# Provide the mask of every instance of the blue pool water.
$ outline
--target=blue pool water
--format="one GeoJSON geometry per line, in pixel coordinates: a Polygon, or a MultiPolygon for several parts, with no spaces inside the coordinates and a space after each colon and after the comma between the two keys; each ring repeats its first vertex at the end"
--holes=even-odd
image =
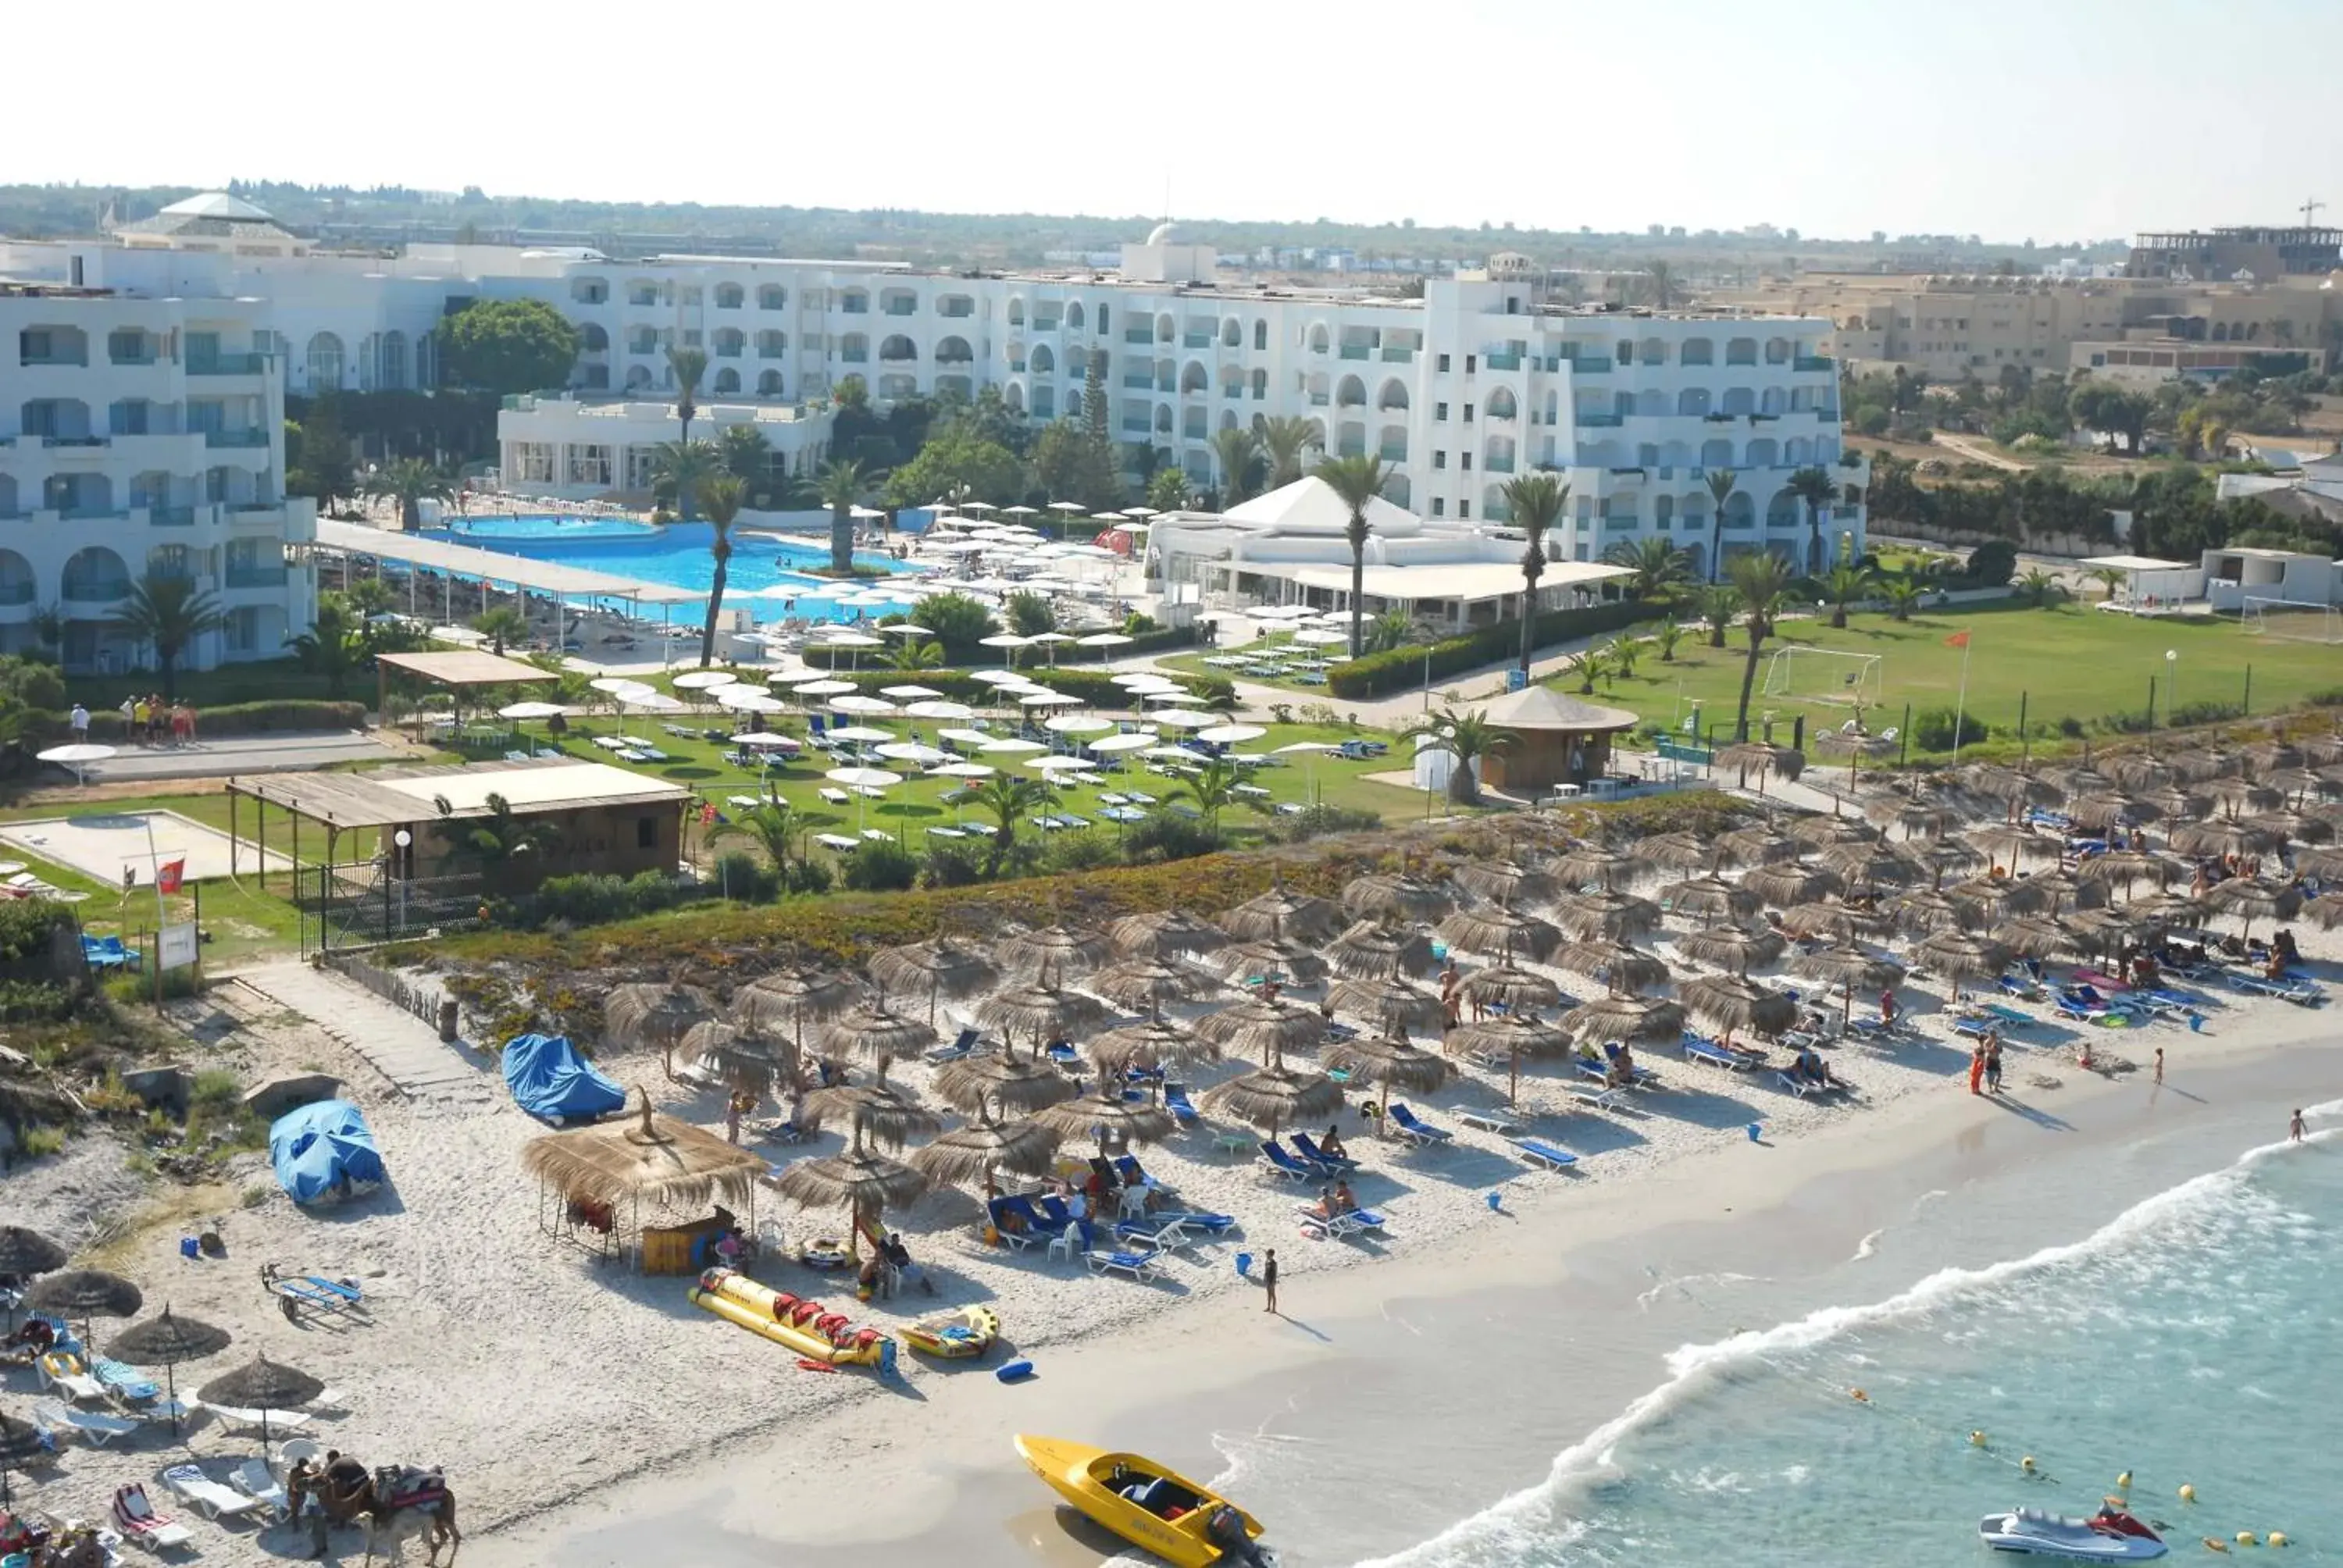
{"type": "Polygon", "coordinates": [[[1674,1353],[1668,1380],[1555,1459],[1549,1480],[1380,1563],[1377,1568],[1711,1568],[1719,1563],[1935,1564],[1997,1563],[1973,1533],[1980,1513],[2022,1503],[2082,1516],[2130,1472],[2133,1512],[2160,1527],[2176,1562],[2209,1560],[2206,1542],[2279,1530],[2291,1539],[2284,1553],[2228,1544],[2229,1556],[2296,1564],[2343,1562],[2343,1494],[2334,1486],[2343,1424],[2343,1133],[2327,1132],[2299,1145],[2274,1144],[2140,1201],[2084,1241],[1979,1268],[1945,1270],[1885,1302],[1838,1308],[1674,1353]]]}
{"type": "MultiPolygon", "coordinates": [[[[712,528],[703,523],[656,526],[622,518],[526,516],[475,518],[424,536],[466,546],[671,586],[705,590],[710,586],[712,528]]],[[[739,597],[750,591],[778,586],[822,587],[823,579],[808,575],[807,568],[828,565],[827,541],[782,541],[735,533],[728,577],[727,607],[750,608],[759,621],[778,621],[793,615],[807,619],[852,620],[866,613],[823,601],[739,597]]],[[[694,624],[705,615],[705,601],[674,605],[669,613],[678,624],[694,624]]],[[[905,569],[903,564],[885,556],[857,553],[856,564],[891,574],[905,569]]]]}

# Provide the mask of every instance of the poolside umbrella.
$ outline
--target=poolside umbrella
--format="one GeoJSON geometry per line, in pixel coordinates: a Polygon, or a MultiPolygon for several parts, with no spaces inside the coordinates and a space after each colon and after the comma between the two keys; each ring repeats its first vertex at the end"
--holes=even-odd
{"type": "Polygon", "coordinates": [[[2148,921],[2126,910],[2095,909],[2078,911],[2061,918],[2059,922],[2084,947],[2094,951],[2113,951],[2147,930],[2148,921]]]}
{"type": "Polygon", "coordinates": [[[1107,963],[1113,955],[1112,946],[1101,932],[1054,924],[1017,933],[1003,940],[996,950],[1004,972],[1023,979],[1060,980],[1087,973],[1107,963]]]}
{"type": "Polygon", "coordinates": [[[1039,1109],[1031,1120],[1068,1138],[1094,1137],[1102,1155],[1111,1142],[1152,1143],[1172,1135],[1178,1125],[1172,1112],[1153,1103],[1123,1099],[1118,1091],[1112,1095],[1089,1094],[1039,1109]]]}
{"type": "Polygon", "coordinates": [[[2263,878],[2232,878],[2214,885],[2206,900],[2220,910],[2240,917],[2245,931],[2249,932],[2252,920],[2257,918],[2290,919],[2300,910],[2304,899],[2299,888],[2263,878]]]}
{"type": "Polygon", "coordinates": [[[1452,950],[1507,960],[1518,955],[1542,961],[1560,945],[1564,935],[1557,926],[1502,906],[1494,910],[1461,910],[1446,917],[1435,929],[1435,933],[1452,950]]]}
{"type": "Polygon", "coordinates": [[[1951,897],[1975,905],[1991,914],[2013,916],[2037,913],[2050,902],[2046,892],[2027,879],[2005,876],[1975,877],[1948,890],[1951,897]]]}
{"type": "Polygon", "coordinates": [[[1654,866],[1684,870],[1706,870],[1717,861],[1718,852],[1714,843],[1690,832],[1677,831],[1652,836],[1638,842],[1638,853],[1654,866]]]}
{"type": "Polygon", "coordinates": [[[1612,940],[1657,931],[1662,919],[1660,906],[1648,900],[1613,891],[1574,895],[1557,901],[1554,923],[1576,940],[1612,940]]]}
{"type": "Polygon", "coordinates": [[[1852,945],[1843,945],[1791,956],[1789,966],[1793,973],[1844,989],[1843,1023],[1851,1017],[1852,997],[1856,988],[1886,990],[1899,982],[1906,972],[1904,966],[1885,957],[1852,945]]]}
{"type": "Polygon", "coordinates": [[[1001,1054],[968,1057],[940,1066],[933,1078],[936,1093],[952,1107],[975,1116],[994,1103],[1006,1110],[1027,1111],[1074,1096],[1078,1088],[1051,1063],[1035,1058],[1016,1058],[1001,1054]]]}
{"type": "Polygon", "coordinates": [[[1564,1013],[1558,1023],[1578,1037],[1594,1040],[1638,1042],[1672,1041],[1680,1038],[1686,1014],[1679,1004],[1658,999],[1614,995],[1582,1003],[1564,1013]]]}
{"type": "Polygon", "coordinates": [[[788,1037],[769,1034],[754,1027],[711,1020],[694,1026],[683,1035],[677,1048],[688,1062],[705,1061],[714,1066],[729,1085],[761,1095],[771,1091],[775,1084],[794,1081],[799,1058],[799,1048],[788,1037]]]}
{"type": "Polygon", "coordinates": [[[1835,816],[1815,816],[1803,819],[1790,826],[1786,835],[1816,849],[1826,850],[1835,846],[1872,842],[1879,838],[1878,830],[1858,819],[1835,816]]]}
{"type": "Polygon", "coordinates": [[[1549,978],[1506,963],[1481,969],[1464,978],[1457,989],[1460,997],[1480,1007],[1502,1005],[1509,1009],[1557,1005],[1564,996],[1559,987],[1549,978]]]}
{"type": "Polygon", "coordinates": [[[1509,1012],[1462,1026],[1450,1033],[1444,1044],[1451,1052],[1460,1050],[1475,1056],[1503,1055],[1509,1062],[1508,1104],[1517,1101],[1521,1062],[1523,1059],[1564,1055],[1572,1048],[1572,1033],[1561,1024],[1523,1012],[1509,1012]]]}
{"type": "Polygon", "coordinates": [[[2007,946],[2016,956],[2036,959],[2047,958],[2074,945],[2074,936],[2051,918],[2030,914],[1996,922],[1992,929],[1994,938],[2007,946]]]}
{"type": "Polygon", "coordinates": [[[1837,900],[1816,900],[1795,905],[1784,911],[1779,921],[1782,930],[1795,937],[1824,935],[1841,941],[1858,932],[1877,932],[1893,922],[1875,910],[1861,908],[1837,900]]]}
{"type": "Polygon", "coordinates": [[[107,1351],[113,1358],[141,1367],[161,1365],[166,1372],[166,1396],[175,1437],[178,1430],[178,1409],[176,1395],[176,1365],[183,1362],[202,1360],[225,1351],[232,1338],[226,1331],[192,1318],[176,1317],[168,1303],[158,1317],[135,1324],[112,1339],[107,1351]]]}
{"type": "Polygon", "coordinates": [[[1236,981],[1245,983],[1277,976],[1297,984],[1309,985],[1325,977],[1329,967],[1326,959],[1312,947],[1290,940],[1236,942],[1206,955],[1205,960],[1236,981]]]}
{"type": "Polygon", "coordinates": [[[1552,961],[1571,972],[1604,981],[1613,994],[1627,994],[1666,984],[1671,977],[1666,962],[1652,952],[1617,940],[1580,940],[1564,946],[1552,961]]]}
{"type": "Polygon", "coordinates": [[[1156,1069],[1217,1062],[1222,1057],[1219,1045],[1198,1035],[1182,1024],[1158,1017],[1105,1031],[1091,1041],[1090,1055],[1102,1070],[1116,1076],[1126,1075],[1131,1068],[1156,1069]]]}
{"type": "Polygon", "coordinates": [[[1770,906],[1785,907],[1815,900],[1844,890],[1844,880],[1835,873],[1822,868],[1787,862],[1762,864],[1743,874],[1741,886],[1770,906]]]}
{"type": "Polygon", "coordinates": [[[1202,1099],[1204,1107],[1225,1112],[1265,1132],[1272,1139],[1286,1126],[1338,1114],[1346,1102],[1342,1086],[1321,1072],[1295,1070],[1281,1063],[1252,1070],[1205,1091],[1202,1099]]]}
{"type": "Polygon", "coordinates": [[[0,1412],[0,1512],[11,1509],[13,1503],[9,1479],[12,1472],[55,1460],[50,1439],[37,1425],[0,1412]]]}
{"type": "Polygon", "coordinates": [[[1807,850],[1807,847],[1796,840],[1776,831],[1769,824],[1734,830],[1721,835],[1716,842],[1725,857],[1724,863],[1745,866],[1767,866],[1795,860],[1807,850]]]}
{"type": "Polygon", "coordinates": [[[1340,908],[1329,900],[1292,893],[1281,885],[1222,913],[1218,922],[1231,936],[1242,940],[1288,940],[1313,943],[1331,939],[1345,925],[1340,908]]]}
{"type": "Polygon", "coordinates": [[[1287,1050],[1316,1047],[1326,1036],[1325,1020],[1317,1010],[1251,995],[1230,1007],[1202,1016],[1192,1025],[1198,1035],[1232,1051],[1272,1060],[1287,1050]]]}
{"type": "Polygon", "coordinates": [[[1591,884],[1604,890],[1617,890],[1648,870],[1651,861],[1637,854],[1591,843],[1575,843],[1564,849],[1552,862],[1554,876],[1583,890],[1591,884]]]}
{"type": "Polygon", "coordinates": [[[806,1095],[800,1117],[805,1126],[819,1131],[825,1123],[847,1119],[851,1128],[852,1147],[859,1151],[865,1139],[890,1150],[900,1150],[911,1137],[935,1132],[941,1126],[939,1118],[895,1086],[884,1084],[859,1085],[840,1084],[815,1090],[806,1095]]]}
{"type": "Polygon", "coordinates": [[[1922,890],[1903,894],[1891,901],[1890,910],[1897,923],[1908,930],[1927,931],[1966,929],[1982,923],[1982,918],[1975,908],[1938,890],[1922,890]]]}
{"type": "MultiPolygon", "coordinates": [[[[1452,1070],[1448,1062],[1439,1055],[1417,1047],[1402,1035],[1385,1035],[1373,1038],[1362,1037],[1335,1045],[1327,1052],[1328,1066],[1347,1071],[1353,1081],[1363,1081],[1380,1088],[1379,1108],[1387,1112],[1393,1089],[1418,1094],[1434,1091],[1447,1081],[1452,1070]]],[[[1377,1133],[1380,1138],[1385,1124],[1383,1117],[1377,1116],[1377,1133]]]]}
{"type": "Polygon", "coordinates": [[[804,1208],[845,1207],[850,1211],[850,1258],[859,1257],[859,1243],[866,1225],[890,1206],[912,1202],[928,1190],[929,1176],[910,1164],[860,1147],[856,1146],[840,1154],[795,1161],[783,1170],[774,1184],[784,1199],[804,1208]]]}
{"type": "Polygon", "coordinates": [[[45,1312],[67,1320],[82,1319],[85,1341],[91,1338],[90,1321],[96,1317],[133,1318],[143,1307],[143,1294],[136,1284],[122,1276],[100,1270],[82,1269],[53,1273],[32,1283],[22,1293],[22,1306],[28,1311],[45,1312]]]}
{"type": "Polygon", "coordinates": [[[1781,935],[1768,930],[1755,930],[1729,924],[1704,929],[1679,938],[1675,945],[1694,959],[1744,975],[1751,966],[1770,963],[1780,958],[1786,945],[1781,935]]]}
{"type": "Polygon", "coordinates": [[[907,1163],[932,1181],[965,1186],[980,1186],[988,1202],[998,1193],[993,1175],[1000,1170],[1024,1176],[1041,1175],[1051,1170],[1062,1134],[1054,1129],[1028,1119],[1001,1123],[986,1119],[944,1133],[910,1154],[907,1163]]]}
{"type": "Polygon", "coordinates": [[[1328,1001],[1336,1011],[1372,1020],[1383,1031],[1437,1030],[1444,1020],[1444,1010],[1440,997],[1400,979],[1351,979],[1336,982],[1327,992],[1328,1001]]]}
{"type": "Polygon", "coordinates": [[[1956,1000],[1963,980],[1993,980],[2005,971],[2012,956],[2007,945],[1974,932],[1943,930],[1924,938],[1914,949],[1914,955],[1953,981],[1956,1000]]]}
{"type": "Polygon", "coordinates": [[[1668,912],[1710,920],[1721,918],[1745,918],[1756,912],[1762,903],[1757,894],[1714,874],[1664,886],[1658,892],[1668,912]]]}
{"type": "Polygon", "coordinates": [[[2169,835],[2172,846],[2185,853],[2206,856],[2250,855],[2276,846],[2270,833],[2238,820],[2218,818],[2210,820],[2188,822],[2176,827],[2169,835]]]}
{"type": "Polygon", "coordinates": [[[1770,1036],[1785,1032],[1795,1020],[1798,1004],[1786,995],[1765,989],[1739,975],[1703,975],[1683,982],[1677,990],[1687,1013],[1722,1027],[1728,1045],[1735,1032],[1745,1029],[1770,1036]]]}
{"type": "Polygon", "coordinates": [[[1224,945],[1229,939],[1218,927],[1181,910],[1169,910],[1120,917],[1107,927],[1108,939],[1118,950],[1129,957],[1158,957],[1202,953],[1224,945]]]}
{"type": "Polygon", "coordinates": [[[1010,1035],[1022,1033],[1037,1043],[1092,1027],[1107,1016],[1104,1004],[1084,992],[1069,990],[1051,985],[1028,983],[1007,988],[980,1000],[974,1009],[978,1021],[1010,1035]]]}
{"type": "Polygon", "coordinates": [[[1180,1001],[1208,995],[1222,989],[1223,982],[1217,977],[1187,961],[1173,957],[1125,960],[1085,979],[1083,988],[1118,1005],[1135,1010],[1158,1010],[1165,1001],[1180,1001]]]}
{"type": "Polygon", "coordinates": [[[1542,901],[1556,897],[1560,890],[1555,879],[1544,869],[1529,868],[1513,860],[1500,859],[1462,861],[1452,872],[1457,885],[1476,895],[1496,900],[1542,901]]]}
{"type": "Polygon", "coordinates": [[[885,991],[899,994],[926,993],[931,1023],[940,997],[966,998],[988,988],[999,978],[995,968],[986,954],[947,935],[929,940],[880,949],[873,952],[867,967],[873,980],[885,991]]]}
{"type": "Polygon", "coordinates": [[[616,1042],[639,1045],[656,1044],[669,1050],[689,1028],[715,1015],[718,1004],[707,991],[692,986],[652,983],[632,983],[617,986],[605,996],[602,1008],[605,1037],[616,1042]]]}
{"type": "Polygon", "coordinates": [[[1885,842],[1851,839],[1825,847],[1819,858],[1822,864],[1843,877],[1850,888],[1908,884],[1918,880],[1924,872],[1916,861],[1885,842]]]}
{"type": "Polygon", "coordinates": [[[735,993],[730,1009],[735,1020],[756,1028],[788,1031],[802,1046],[804,1023],[827,1020],[849,1010],[860,998],[860,988],[848,977],[832,972],[782,970],[760,978],[735,993]]]}
{"type": "Polygon", "coordinates": [[[327,1386],[320,1380],[260,1354],[236,1369],[215,1378],[198,1388],[197,1398],[205,1404],[258,1410],[262,1415],[264,1453],[269,1442],[269,1414],[296,1410],[320,1397],[327,1386]]]}
{"type": "Polygon", "coordinates": [[[938,1033],[933,1025],[890,1011],[881,1003],[865,1002],[822,1024],[817,1039],[820,1050],[830,1057],[854,1053],[875,1062],[882,1083],[888,1063],[924,1050],[937,1042],[938,1033]]]}
{"type": "Polygon", "coordinates": [[[1353,978],[1393,978],[1426,972],[1434,960],[1430,940],[1417,930],[1363,919],[1352,925],[1325,948],[1326,956],[1333,971],[1353,978]]]}
{"type": "Polygon", "coordinates": [[[1386,916],[1422,920],[1434,920],[1454,908],[1455,891],[1450,885],[1404,873],[1371,873],[1354,879],[1343,890],[1341,901],[1345,911],[1355,917],[1386,916]]]}

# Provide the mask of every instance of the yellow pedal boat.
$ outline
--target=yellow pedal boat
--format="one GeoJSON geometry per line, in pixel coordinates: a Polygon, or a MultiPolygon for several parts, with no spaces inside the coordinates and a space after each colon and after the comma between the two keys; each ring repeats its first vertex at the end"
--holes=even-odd
{"type": "Polygon", "coordinates": [[[1262,1564],[1270,1560],[1252,1543],[1263,1531],[1259,1522],[1232,1504],[1158,1462],[1132,1453],[1111,1452],[1060,1439],[1019,1433],[1013,1440],[1019,1454],[1034,1473],[1080,1513],[1120,1537],[1181,1568],[1211,1568],[1216,1564],[1262,1564]]]}
{"type": "Polygon", "coordinates": [[[916,1351],[943,1359],[964,1359],[982,1356],[999,1338],[1001,1326],[998,1315],[989,1308],[979,1305],[944,1312],[919,1321],[898,1332],[904,1342],[916,1351]]]}

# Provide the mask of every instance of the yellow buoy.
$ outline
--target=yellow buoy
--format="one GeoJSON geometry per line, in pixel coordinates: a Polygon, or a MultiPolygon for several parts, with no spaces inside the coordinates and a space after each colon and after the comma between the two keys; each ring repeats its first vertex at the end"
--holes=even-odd
{"type": "Polygon", "coordinates": [[[2275,1548],[2283,1548],[2288,1544],[2288,1537],[2283,1532],[2272,1532],[2266,1538],[2266,1544],[2275,1548]]]}
{"type": "Polygon", "coordinates": [[[2239,1531],[2236,1536],[2236,1541],[2238,1545],[2250,1547],[2258,1544],[2258,1539],[2255,1533],[2249,1531],[2239,1531]]]}
{"type": "Polygon", "coordinates": [[[2193,1503],[2196,1500],[2195,1489],[2192,1484],[2184,1483],[2178,1489],[2177,1495],[2182,1502],[2193,1503]]]}
{"type": "Polygon", "coordinates": [[[1969,1434],[1968,1440],[1971,1445],[1980,1447],[1986,1446],[1986,1434],[1981,1430],[1973,1430],[1969,1434]]]}
{"type": "Polygon", "coordinates": [[[2116,1481],[2116,1485],[2119,1490],[2127,1489],[2132,1483],[2132,1473],[2126,1471],[2118,1475],[2116,1481]]]}
{"type": "Polygon", "coordinates": [[[1867,1394],[1864,1389],[1858,1387],[1850,1391],[1850,1397],[1857,1402],[1867,1402],[1867,1394]]]}
{"type": "Polygon", "coordinates": [[[2036,1461],[2033,1456],[2027,1455],[2021,1458],[2021,1468],[2025,1471],[2030,1473],[2036,1469],[2036,1461]]]}
{"type": "Polygon", "coordinates": [[[2227,1553],[2229,1549],[2227,1543],[2217,1539],[2208,1537],[2203,1539],[2203,1544],[2208,1549],[2214,1552],[2227,1553]]]}

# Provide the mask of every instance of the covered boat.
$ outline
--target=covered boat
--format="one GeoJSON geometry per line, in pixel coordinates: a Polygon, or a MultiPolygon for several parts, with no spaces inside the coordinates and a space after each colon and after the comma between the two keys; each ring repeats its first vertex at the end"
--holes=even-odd
{"type": "Polygon", "coordinates": [[[587,1061],[567,1037],[531,1033],[516,1036],[505,1047],[501,1057],[504,1077],[518,1106],[529,1114],[558,1125],[572,1121],[590,1121],[623,1109],[626,1100],[625,1091],[587,1061]]]}
{"type": "Polygon", "coordinates": [[[286,1113],[270,1126],[269,1145],[272,1166],[281,1185],[297,1204],[346,1200],[371,1191],[386,1179],[387,1171],[371,1131],[356,1105],[338,1100],[315,1102],[286,1113]]]}
{"type": "Polygon", "coordinates": [[[1979,1534],[1994,1550],[2089,1562],[2144,1562],[2165,1556],[2169,1549],[2147,1524],[2121,1510],[2109,1505],[2088,1519],[2078,1519],[2026,1507],[1986,1515],[1979,1523],[1979,1534]]]}
{"type": "Polygon", "coordinates": [[[1157,1462],[1131,1453],[1111,1452],[1059,1439],[1020,1433],[1014,1440],[1018,1452],[1033,1472],[1086,1518],[1180,1568],[1210,1568],[1216,1563],[1266,1568],[1272,1559],[1253,1543],[1263,1532],[1258,1521],[1209,1491],[1157,1462]]]}

